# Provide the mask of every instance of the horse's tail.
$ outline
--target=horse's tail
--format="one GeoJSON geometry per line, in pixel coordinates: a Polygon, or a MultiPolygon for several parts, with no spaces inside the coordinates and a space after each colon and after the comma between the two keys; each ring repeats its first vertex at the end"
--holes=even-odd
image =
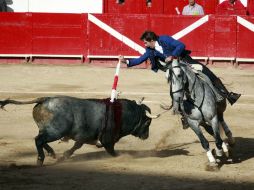
{"type": "Polygon", "coordinates": [[[33,99],[35,100],[25,101],[18,101],[10,99],[5,99],[7,100],[0,101],[0,108],[3,109],[4,109],[4,106],[8,104],[22,105],[27,104],[41,103],[45,101],[45,100],[49,98],[47,97],[40,97],[42,98],[33,99]]]}

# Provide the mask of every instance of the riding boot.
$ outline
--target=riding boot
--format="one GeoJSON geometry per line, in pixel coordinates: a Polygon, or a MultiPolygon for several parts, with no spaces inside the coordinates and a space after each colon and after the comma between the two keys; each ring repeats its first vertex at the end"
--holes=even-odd
{"type": "Polygon", "coordinates": [[[228,91],[221,81],[222,80],[219,79],[215,80],[213,84],[214,84],[214,85],[218,90],[222,96],[228,100],[231,105],[232,105],[240,98],[241,94],[239,94],[232,92],[228,92],[228,91]]]}

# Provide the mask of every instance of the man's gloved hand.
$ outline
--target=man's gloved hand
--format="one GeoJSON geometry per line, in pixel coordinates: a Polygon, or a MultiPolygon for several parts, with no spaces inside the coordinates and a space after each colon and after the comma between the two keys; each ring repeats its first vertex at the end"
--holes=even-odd
{"type": "Polygon", "coordinates": [[[120,63],[127,64],[128,64],[128,61],[123,57],[125,56],[119,55],[118,60],[119,58],[120,63]]]}
{"type": "Polygon", "coordinates": [[[168,56],[167,58],[166,56],[165,62],[167,63],[172,62],[173,58],[173,56],[168,56]]]}

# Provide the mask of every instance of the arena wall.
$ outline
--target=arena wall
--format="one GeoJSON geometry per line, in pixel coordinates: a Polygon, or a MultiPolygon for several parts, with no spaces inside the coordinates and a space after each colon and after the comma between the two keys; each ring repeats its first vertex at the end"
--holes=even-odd
{"type": "MultiPolygon", "coordinates": [[[[77,59],[83,61],[107,60],[116,59],[120,54],[129,57],[136,57],[144,52],[143,44],[139,39],[140,35],[147,29],[155,31],[158,34],[167,34],[185,43],[187,48],[192,51],[192,56],[205,62],[218,60],[234,62],[238,63],[243,62],[254,62],[253,44],[254,36],[254,16],[221,16],[214,14],[215,8],[219,0],[212,0],[208,1],[202,0],[196,1],[205,7],[206,12],[212,13],[204,16],[185,16],[177,15],[175,8],[178,7],[181,11],[187,0],[173,1],[157,0],[151,8],[146,7],[145,1],[139,1],[129,0],[123,5],[116,4],[115,0],[99,0],[94,4],[98,12],[104,11],[104,13],[95,14],[92,8],[89,9],[92,5],[90,0],[86,1],[87,9],[77,8],[72,12],[72,6],[66,6],[67,1],[62,1],[61,6],[56,9],[56,4],[60,0],[46,1],[36,0],[37,4],[29,0],[25,0],[22,5],[28,7],[28,12],[11,12],[5,12],[0,14],[1,21],[0,26],[1,31],[0,38],[0,62],[6,62],[6,58],[25,58],[26,61],[32,61],[36,58],[54,58],[77,59]],[[93,14],[79,12],[90,10],[93,14]],[[52,7],[44,8],[51,3],[52,7]]],[[[13,0],[13,8],[18,7],[20,1],[13,0]]],[[[81,3],[86,0],[80,0],[73,3],[81,3]]]]}

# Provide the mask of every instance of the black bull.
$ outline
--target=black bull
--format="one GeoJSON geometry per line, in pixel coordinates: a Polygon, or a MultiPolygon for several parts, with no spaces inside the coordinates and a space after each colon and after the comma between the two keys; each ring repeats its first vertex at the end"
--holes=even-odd
{"type": "Polygon", "coordinates": [[[149,134],[149,127],[153,116],[150,115],[151,111],[149,107],[143,104],[138,104],[134,101],[126,99],[120,99],[113,103],[110,103],[109,99],[81,99],[73,97],[61,96],[56,97],[43,97],[28,101],[17,101],[8,99],[0,102],[1,109],[8,104],[36,104],[33,109],[33,117],[39,129],[39,134],[35,137],[35,142],[38,153],[38,165],[42,165],[45,157],[43,147],[51,156],[55,157],[54,151],[47,143],[62,139],[73,139],[75,142],[74,146],[69,150],[64,153],[64,157],[70,157],[74,151],[81,147],[84,144],[96,144],[97,140],[99,140],[108,153],[114,156],[115,155],[114,146],[119,139],[127,135],[133,135],[142,139],[148,138],[149,134]]]}

